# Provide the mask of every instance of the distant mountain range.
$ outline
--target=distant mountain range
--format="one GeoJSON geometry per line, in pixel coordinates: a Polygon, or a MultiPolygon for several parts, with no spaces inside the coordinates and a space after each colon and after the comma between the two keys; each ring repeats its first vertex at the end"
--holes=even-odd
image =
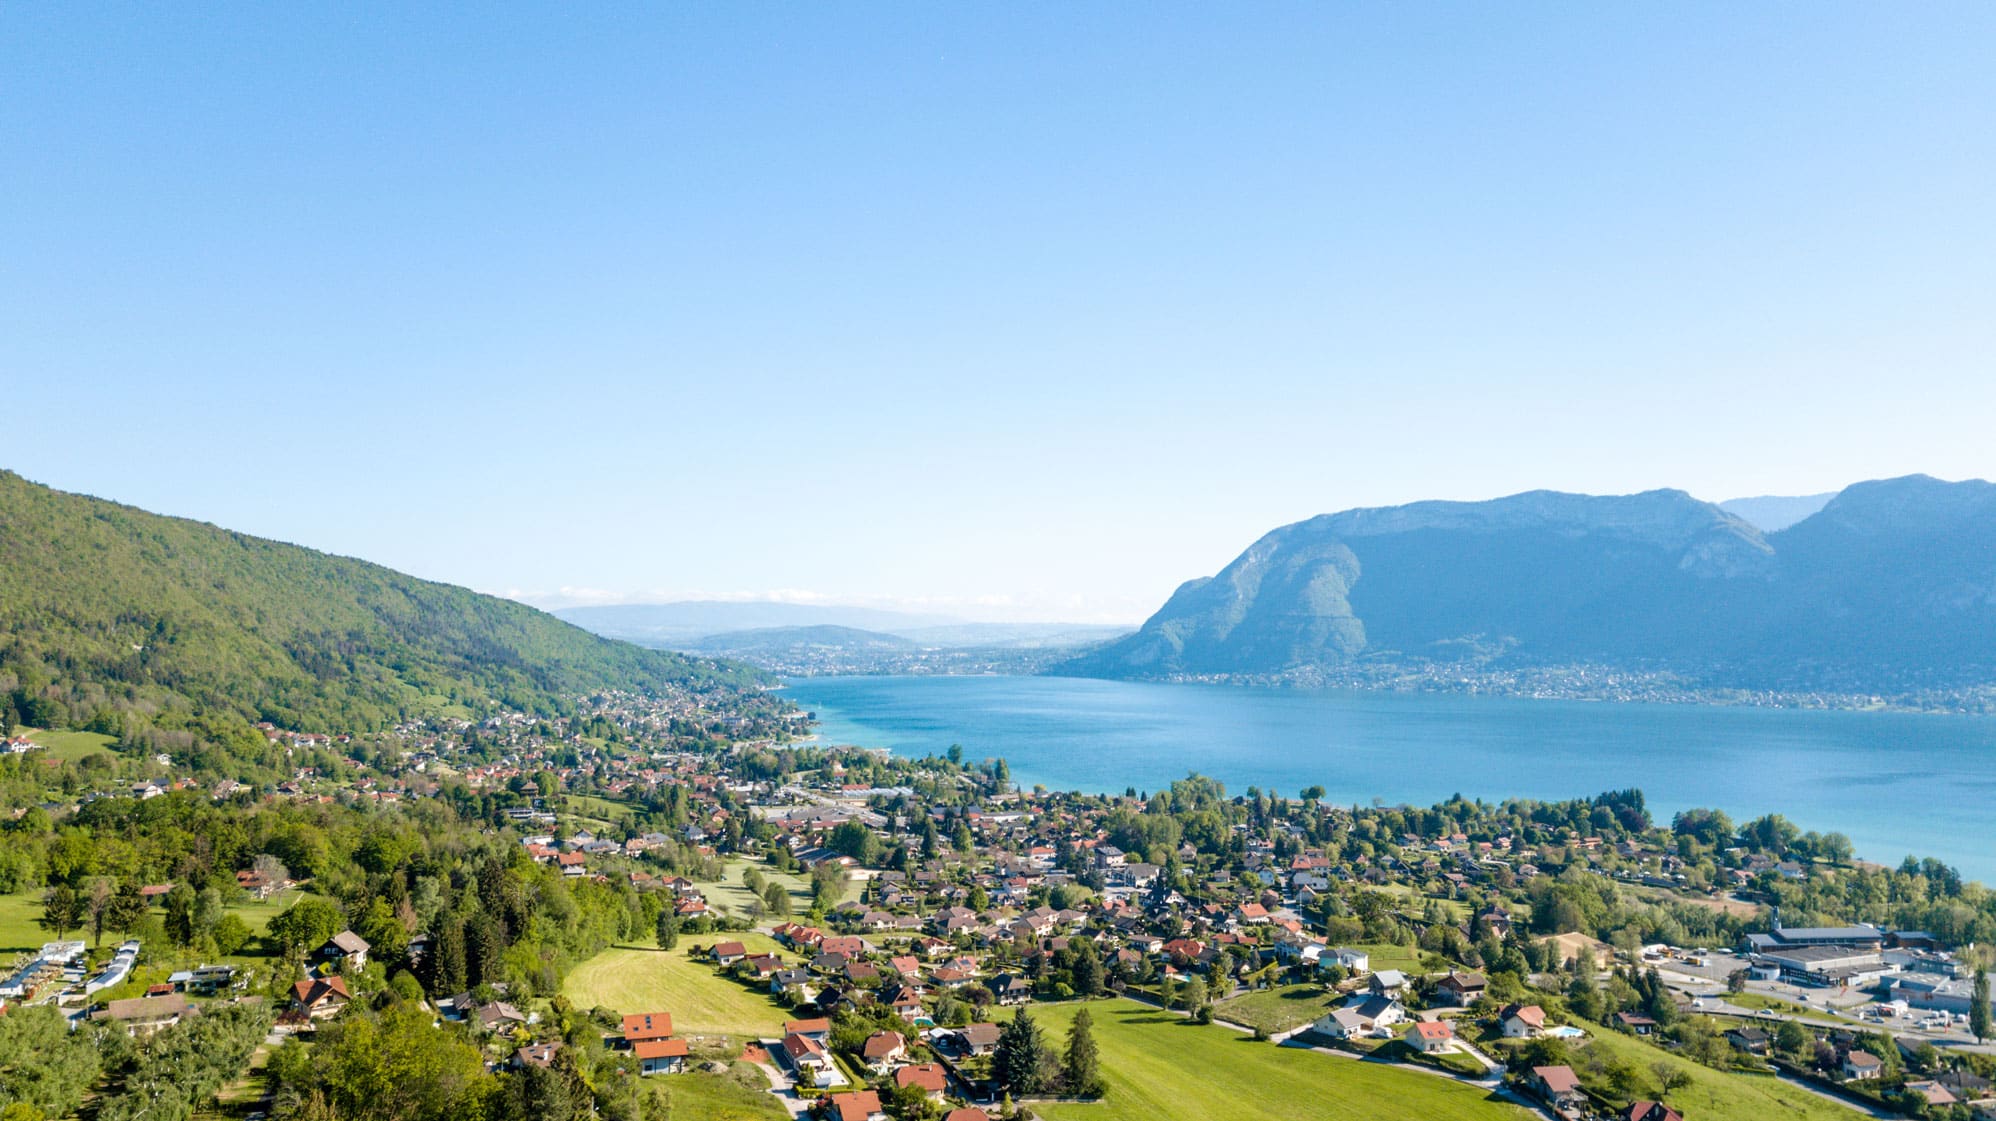
{"type": "Polygon", "coordinates": [[[1086,645],[1128,632],[1130,627],[1067,623],[978,623],[948,616],[859,607],[756,601],[707,601],[564,608],[554,614],[598,634],[662,648],[695,651],[723,649],[769,649],[779,645],[891,646],[886,639],[906,640],[909,647],[950,649],[976,647],[1021,648],[1086,645]]]}
{"type": "Polygon", "coordinates": [[[553,712],[578,693],[607,689],[651,689],[673,684],[751,686],[762,679],[751,669],[606,640],[526,605],[404,575],[384,567],[48,488],[0,470],[0,704],[28,723],[50,726],[149,719],[163,708],[232,713],[304,731],[366,731],[414,716],[477,713],[497,706],[553,712]]]}
{"type": "Polygon", "coordinates": [[[1766,533],[1782,530],[1815,514],[1836,497],[1836,491],[1804,496],[1763,496],[1732,499],[1718,503],[1720,508],[1741,518],[1766,533]]]}
{"type": "Polygon", "coordinates": [[[1136,633],[1060,664],[1054,672],[1108,677],[1259,677],[1367,663],[1432,662],[1527,666],[1586,665],[1659,670],[1729,687],[1875,690],[1996,681],[1996,485],[1914,476],[1852,485],[1792,522],[1814,499],[1741,499],[1732,511],[1673,489],[1605,497],[1537,491],[1484,502],[1432,502],[1323,515],[1269,532],[1214,577],[1189,580],[1136,633]]]}

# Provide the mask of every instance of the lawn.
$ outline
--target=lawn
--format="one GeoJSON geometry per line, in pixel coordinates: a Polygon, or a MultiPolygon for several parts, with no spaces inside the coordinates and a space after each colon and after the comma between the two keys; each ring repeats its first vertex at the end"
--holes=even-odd
{"type": "Polygon", "coordinates": [[[76,761],[93,752],[107,750],[115,741],[114,737],[95,733],[76,731],[26,731],[27,738],[46,748],[48,757],[66,761],[76,761]]]}
{"type": "Polygon", "coordinates": [[[1382,943],[1360,943],[1349,947],[1368,953],[1370,969],[1375,972],[1382,970],[1398,970],[1412,974],[1420,974],[1427,971],[1422,961],[1426,953],[1417,946],[1406,946],[1382,943]]]}
{"type": "Polygon", "coordinates": [[[1767,1121],[1771,1119],[1794,1119],[1798,1121],[1850,1121],[1852,1109],[1770,1076],[1723,1072],[1677,1057],[1639,1039],[1587,1024],[1591,1042],[1575,1051],[1575,1068],[1583,1072],[1590,1052],[1625,1061],[1637,1072],[1639,1084],[1636,1096],[1654,1099],[1658,1088],[1653,1068],[1660,1062],[1689,1075],[1690,1083],[1663,1099],[1688,1117],[1703,1121],[1767,1121]]]}
{"type": "Polygon", "coordinates": [[[645,1085],[667,1101],[669,1121],[786,1121],[790,1115],[779,1101],[769,1093],[765,1077],[752,1065],[740,1062],[724,1074],[696,1073],[649,1078],[645,1085]]]}
{"type": "Polygon", "coordinates": [[[54,933],[41,928],[37,922],[42,913],[41,892],[26,892],[18,894],[0,896],[0,962],[4,962],[4,956],[25,952],[38,951],[43,944],[54,939],[54,933]]]}
{"type": "Polygon", "coordinates": [[[805,877],[779,872],[762,863],[741,859],[726,862],[721,882],[700,885],[701,890],[710,903],[733,915],[744,916],[749,914],[748,905],[752,902],[761,905],[761,900],[748,891],[743,882],[744,873],[751,868],[756,869],[767,882],[781,882],[788,891],[792,915],[802,915],[810,909],[812,896],[809,880],[805,877]]]}
{"type": "MultiPolygon", "coordinates": [[[[1089,1003],[1109,1090],[1102,1103],[1034,1105],[1035,1112],[1050,1121],[1140,1121],[1268,1118],[1272,1121],[1472,1121],[1485,1118],[1523,1121],[1530,1116],[1518,1107],[1490,1099],[1482,1090],[1433,1075],[1260,1042],[1224,1027],[1202,1026],[1125,1000],[1089,1003]]],[[[1061,1044],[1078,1003],[1038,1007],[1033,1012],[1051,1043],[1061,1044]]]]}
{"type": "Polygon", "coordinates": [[[718,941],[739,940],[753,953],[779,949],[771,939],[754,933],[682,936],[672,952],[634,946],[613,947],[576,967],[568,977],[563,993],[582,1008],[606,1006],[625,1014],[659,1011],[670,1012],[679,1035],[710,1034],[766,1038],[780,1033],[782,1024],[793,1017],[788,1010],[757,990],[719,975],[710,961],[693,960],[689,955],[695,946],[709,946],[718,941]]]}
{"type": "Polygon", "coordinates": [[[1214,1004],[1215,1015],[1222,1019],[1275,1033],[1302,1026],[1319,1018],[1336,1005],[1340,998],[1330,993],[1320,984],[1303,983],[1288,985],[1247,993],[1214,1004]]]}

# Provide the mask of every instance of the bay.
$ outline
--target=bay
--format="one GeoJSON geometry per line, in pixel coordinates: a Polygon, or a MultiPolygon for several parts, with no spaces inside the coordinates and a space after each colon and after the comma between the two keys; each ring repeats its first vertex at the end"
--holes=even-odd
{"type": "Polygon", "coordinates": [[[1433,804],[1457,793],[1493,802],[1512,797],[1562,799],[1639,786],[1659,822],[1694,806],[1722,809],[1738,821],[1777,811],[1804,829],[1846,833],[1861,858],[1894,864],[1908,854],[1943,859],[1973,879],[1996,880],[1996,717],[1398,694],[1004,676],[806,677],[786,682],[786,695],[818,716],[821,739],[920,756],[961,744],[970,759],[1003,757],[1020,784],[1090,792],[1153,791],[1193,771],[1219,779],[1232,794],[1253,786],[1291,796],[1319,784],[1337,804],[1433,804]]]}

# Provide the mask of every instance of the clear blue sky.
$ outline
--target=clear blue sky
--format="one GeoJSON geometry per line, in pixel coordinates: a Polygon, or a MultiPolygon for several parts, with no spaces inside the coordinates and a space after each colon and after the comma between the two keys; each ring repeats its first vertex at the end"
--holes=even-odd
{"type": "Polygon", "coordinates": [[[0,17],[0,464],[37,480],[531,598],[792,592],[1009,617],[1135,618],[1275,525],[1341,507],[1550,487],[1611,493],[1674,485],[1708,498],[1819,491],[1880,474],[1996,475],[1996,4],[1462,5],[401,5],[5,5],[0,17]]]}

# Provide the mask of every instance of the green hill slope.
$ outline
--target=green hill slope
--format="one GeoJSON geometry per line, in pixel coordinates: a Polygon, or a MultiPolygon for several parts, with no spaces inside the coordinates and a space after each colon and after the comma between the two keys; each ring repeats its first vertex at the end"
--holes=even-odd
{"type": "Polygon", "coordinates": [[[0,703],[24,722],[49,727],[168,707],[232,713],[301,730],[338,731],[380,728],[402,718],[459,708],[477,712],[501,705],[535,712],[559,709],[562,696],[600,689],[653,689],[676,683],[710,688],[753,684],[753,671],[600,638],[525,605],[403,575],[384,567],[53,490],[0,471],[0,703]]]}

